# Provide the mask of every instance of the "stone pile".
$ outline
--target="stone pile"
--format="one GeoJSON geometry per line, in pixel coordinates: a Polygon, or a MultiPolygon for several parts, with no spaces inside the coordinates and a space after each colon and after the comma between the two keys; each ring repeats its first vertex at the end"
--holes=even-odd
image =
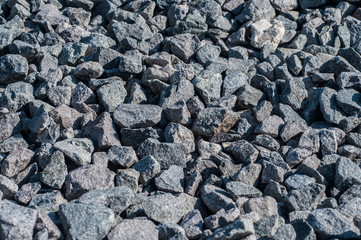
{"type": "Polygon", "coordinates": [[[71,0],[7,0],[0,3],[0,239],[16,240],[23,239],[48,239],[107,240],[156,239],[246,240],[267,239],[279,240],[328,239],[360,239],[361,223],[361,2],[356,0],[71,0]]]}

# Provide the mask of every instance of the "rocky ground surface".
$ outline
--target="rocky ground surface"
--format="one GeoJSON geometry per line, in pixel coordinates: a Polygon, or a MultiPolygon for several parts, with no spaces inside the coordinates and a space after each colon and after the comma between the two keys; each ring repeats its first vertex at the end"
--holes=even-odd
{"type": "Polygon", "coordinates": [[[138,239],[207,240],[272,239],[277,240],[360,239],[361,220],[361,3],[357,0],[340,1],[324,0],[106,0],[1,0],[0,41],[0,239],[12,240],[27,239],[127,240],[138,239]]]}

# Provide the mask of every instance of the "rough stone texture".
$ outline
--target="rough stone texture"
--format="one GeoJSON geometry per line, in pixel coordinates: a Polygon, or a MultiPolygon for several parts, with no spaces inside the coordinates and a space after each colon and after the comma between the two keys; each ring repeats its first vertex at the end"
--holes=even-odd
{"type": "Polygon", "coordinates": [[[66,196],[67,199],[72,199],[76,198],[89,191],[96,189],[105,189],[114,187],[114,179],[115,173],[106,168],[104,168],[98,165],[90,165],[81,167],[72,171],[67,175],[65,180],[66,196]]]}
{"type": "Polygon", "coordinates": [[[114,112],[116,108],[117,108],[119,104],[124,103],[125,98],[127,94],[127,92],[125,88],[124,87],[124,83],[120,81],[115,81],[115,82],[101,86],[97,91],[97,94],[101,105],[104,109],[106,111],[110,112],[114,112]]]}
{"type": "Polygon", "coordinates": [[[57,189],[61,189],[65,180],[66,175],[68,174],[64,156],[62,152],[58,151],[57,151],[52,154],[49,162],[45,167],[41,174],[40,178],[41,182],[53,188],[57,189]]]}
{"type": "Polygon", "coordinates": [[[63,226],[66,232],[67,238],[76,239],[101,239],[107,235],[115,221],[115,216],[112,210],[106,207],[100,205],[94,204],[68,203],[60,205],[59,212],[59,216],[62,221],[63,226]]]}
{"type": "Polygon", "coordinates": [[[93,144],[91,140],[86,138],[75,138],[71,139],[60,141],[54,144],[54,148],[62,152],[65,156],[69,158],[76,164],[82,166],[89,164],[91,161],[91,155],[94,150],[94,148],[93,144]]]}
{"type": "Polygon", "coordinates": [[[9,154],[1,163],[1,174],[5,176],[10,178],[14,176],[24,169],[30,162],[34,156],[34,152],[29,149],[24,148],[20,147],[15,147],[9,154]]]}
{"type": "Polygon", "coordinates": [[[0,203],[0,236],[3,239],[9,239],[13,240],[18,239],[32,239],[34,228],[37,218],[37,210],[25,207],[24,207],[7,200],[1,200],[0,203]]]}
{"type": "Polygon", "coordinates": [[[119,166],[126,168],[128,168],[135,164],[138,160],[138,159],[134,150],[132,147],[116,146],[112,146],[108,151],[108,155],[109,161],[113,163],[114,165],[119,166]]]}
{"type": "Polygon", "coordinates": [[[114,121],[115,125],[121,128],[142,128],[151,127],[157,124],[161,120],[161,116],[162,110],[159,106],[142,104],[143,105],[135,104],[120,104],[115,110],[113,116],[114,121]]]}
{"type": "Polygon", "coordinates": [[[208,184],[207,184],[201,188],[201,196],[202,200],[207,207],[211,212],[215,213],[222,209],[228,210],[235,207],[236,206],[234,201],[233,201],[228,193],[222,189],[216,186],[208,184]]]}
{"type": "Polygon", "coordinates": [[[122,221],[118,224],[111,230],[107,236],[109,240],[135,240],[141,238],[143,239],[156,240],[158,239],[158,230],[153,222],[147,219],[143,219],[139,218],[141,219],[126,219],[122,221]]]}
{"type": "Polygon", "coordinates": [[[196,90],[199,94],[206,104],[208,104],[216,100],[221,97],[221,93],[222,77],[219,73],[215,73],[211,71],[205,70],[199,75],[195,77],[192,81],[194,85],[196,90]]]}
{"type": "Polygon", "coordinates": [[[337,161],[335,167],[335,185],[340,191],[344,191],[346,190],[354,184],[360,184],[361,182],[361,170],[359,166],[358,166],[353,162],[349,159],[344,157],[340,157],[337,161]]]}
{"type": "Polygon", "coordinates": [[[174,165],[170,166],[168,170],[166,170],[159,175],[159,176],[154,179],[154,183],[158,190],[174,193],[183,192],[184,190],[184,175],[182,167],[174,165]]]}
{"type": "Polygon", "coordinates": [[[266,19],[263,19],[253,23],[251,26],[251,30],[252,34],[251,39],[251,44],[253,47],[260,48],[264,47],[267,44],[271,46],[271,47],[275,49],[278,45],[282,39],[285,32],[285,29],[282,22],[278,20],[274,20],[276,19],[270,21],[266,19]]]}

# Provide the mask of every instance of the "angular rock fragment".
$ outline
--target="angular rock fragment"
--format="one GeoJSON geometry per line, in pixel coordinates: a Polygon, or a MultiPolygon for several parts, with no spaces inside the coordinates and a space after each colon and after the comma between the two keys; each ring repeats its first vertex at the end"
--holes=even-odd
{"type": "Polygon", "coordinates": [[[76,164],[80,166],[88,165],[91,161],[91,154],[93,153],[94,149],[93,143],[90,139],[86,138],[72,138],[74,139],[69,139],[61,141],[55,143],[53,147],[58,150],[62,152],[65,156],[69,158],[76,164]]]}
{"type": "Polygon", "coordinates": [[[146,219],[125,219],[118,224],[111,230],[107,236],[109,240],[135,240],[141,238],[143,239],[156,240],[158,239],[158,229],[157,229],[155,224],[150,220],[146,219]]]}

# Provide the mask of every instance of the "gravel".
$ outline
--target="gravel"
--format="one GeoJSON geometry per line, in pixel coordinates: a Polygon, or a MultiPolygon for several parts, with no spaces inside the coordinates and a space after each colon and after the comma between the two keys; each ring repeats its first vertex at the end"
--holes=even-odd
{"type": "Polygon", "coordinates": [[[0,239],[180,239],[221,240],[252,239],[360,239],[361,224],[361,2],[356,0],[335,1],[327,0],[155,0],[92,1],[88,0],[48,0],[34,1],[12,0],[2,2],[0,8],[0,239]]]}

